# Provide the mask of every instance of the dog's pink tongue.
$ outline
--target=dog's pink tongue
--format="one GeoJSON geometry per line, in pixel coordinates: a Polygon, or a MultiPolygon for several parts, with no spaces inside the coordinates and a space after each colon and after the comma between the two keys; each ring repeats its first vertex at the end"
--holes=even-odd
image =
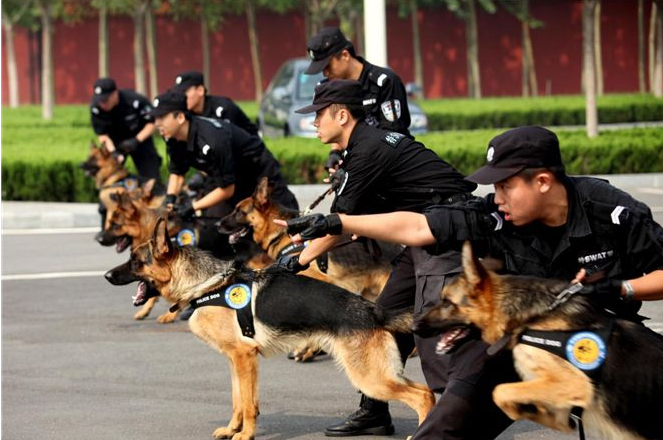
{"type": "Polygon", "coordinates": [[[146,296],[147,286],[145,282],[141,281],[138,284],[137,288],[136,295],[132,297],[134,306],[139,306],[143,305],[146,301],[146,296]]]}

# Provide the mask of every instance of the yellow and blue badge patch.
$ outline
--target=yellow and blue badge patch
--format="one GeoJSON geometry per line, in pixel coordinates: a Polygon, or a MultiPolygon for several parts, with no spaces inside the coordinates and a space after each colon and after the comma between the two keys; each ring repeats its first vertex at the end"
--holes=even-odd
{"type": "Polygon", "coordinates": [[[176,239],[179,246],[196,246],[196,237],[194,231],[190,229],[184,228],[178,233],[176,239]]]}
{"type": "Polygon", "coordinates": [[[226,304],[230,307],[234,309],[242,309],[250,303],[251,299],[251,290],[249,286],[240,282],[239,284],[233,284],[227,287],[225,291],[225,298],[226,304]]]}
{"type": "Polygon", "coordinates": [[[568,339],[565,350],[567,359],[575,366],[582,370],[593,370],[601,366],[605,359],[606,353],[606,345],[602,337],[593,332],[584,331],[576,333],[568,339]]]}

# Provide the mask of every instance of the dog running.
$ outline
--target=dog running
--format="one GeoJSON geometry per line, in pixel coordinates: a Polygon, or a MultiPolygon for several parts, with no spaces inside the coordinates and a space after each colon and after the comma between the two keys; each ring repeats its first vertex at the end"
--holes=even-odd
{"type": "Polygon", "coordinates": [[[466,335],[468,324],[478,327],[484,340],[491,345],[489,352],[498,350],[500,346],[511,348],[515,367],[523,381],[498,385],[493,393],[494,402],[513,420],[528,419],[559,431],[572,431],[576,426],[575,420],[580,419],[588,431],[602,438],[614,440],[663,440],[663,425],[659,419],[663,396],[663,337],[638,323],[614,318],[582,294],[568,295],[568,282],[521,276],[497,275],[474,257],[470,244],[466,242],[463,248],[463,273],[455,282],[443,289],[441,303],[417,321],[416,329],[434,328],[445,331],[438,345],[438,351],[448,352],[466,335]]]}
{"type": "Polygon", "coordinates": [[[420,424],[434,404],[434,395],[428,387],[405,378],[397,347],[391,331],[410,331],[412,320],[411,310],[396,315],[383,310],[372,303],[339,287],[310,278],[295,275],[274,267],[255,272],[238,266],[235,262],[218,260],[209,253],[190,246],[178,248],[171,243],[164,220],[157,223],[152,239],[132,250],[130,261],[106,272],[106,279],[116,286],[142,280],[152,285],[167,299],[181,308],[190,304],[196,308],[188,322],[192,332],[211,347],[220,351],[229,357],[232,381],[233,414],[227,426],[216,429],[212,435],[216,438],[232,438],[236,440],[247,440],[255,438],[258,409],[257,382],[257,354],[267,356],[286,352],[301,341],[310,341],[323,347],[331,354],[354,386],[367,395],[382,400],[399,400],[417,412],[420,424]]]}

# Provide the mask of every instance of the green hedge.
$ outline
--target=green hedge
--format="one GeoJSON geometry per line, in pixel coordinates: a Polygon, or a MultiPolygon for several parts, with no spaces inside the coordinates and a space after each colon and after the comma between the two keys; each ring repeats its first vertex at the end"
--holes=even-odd
{"type": "MultiPolygon", "coordinates": [[[[603,132],[598,138],[589,140],[583,131],[558,131],[562,153],[569,174],[647,173],[663,171],[663,128],[637,128],[625,130],[603,132]]],[[[71,145],[68,160],[44,160],[34,153],[29,160],[22,154],[19,159],[6,157],[3,147],[2,174],[2,200],[29,200],[83,202],[90,202],[96,200],[96,192],[91,179],[85,177],[79,166],[87,154],[87,144],[71,145]]],[[[281,163],[284,175],[290,184],[320,183],[324,175],[323,164],[329,150],[316,139],[289,138],[267,139],[267,145],[281,163]]],[[[469,173],[483,164],[485,160],[485,151],[488,141],[503,130],[477,130],[446,132],[423,135],[417,138],[462,172],[469,173]]],[[[163,144],[160,140],[157,144],[163,155],[163,144]]]]}

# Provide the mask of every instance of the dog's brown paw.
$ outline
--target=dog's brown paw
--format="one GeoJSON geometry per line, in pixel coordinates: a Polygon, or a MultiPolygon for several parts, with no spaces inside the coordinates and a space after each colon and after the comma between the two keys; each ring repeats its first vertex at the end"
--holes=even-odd
{"type": "Polygon", "coordinates": [[[137,312],[136,312],[133,317],[134,320],[143,320],[149,315],[149,311],[147,312],[141,310],[137,312]]]}
{"type": "Polygon", "coordinates": [[[177,312],[167,312],[162,315],[161,315],[157,318],[157,322],[162,324],[171,323],[175,320],[177,316],[177,312]]]}

